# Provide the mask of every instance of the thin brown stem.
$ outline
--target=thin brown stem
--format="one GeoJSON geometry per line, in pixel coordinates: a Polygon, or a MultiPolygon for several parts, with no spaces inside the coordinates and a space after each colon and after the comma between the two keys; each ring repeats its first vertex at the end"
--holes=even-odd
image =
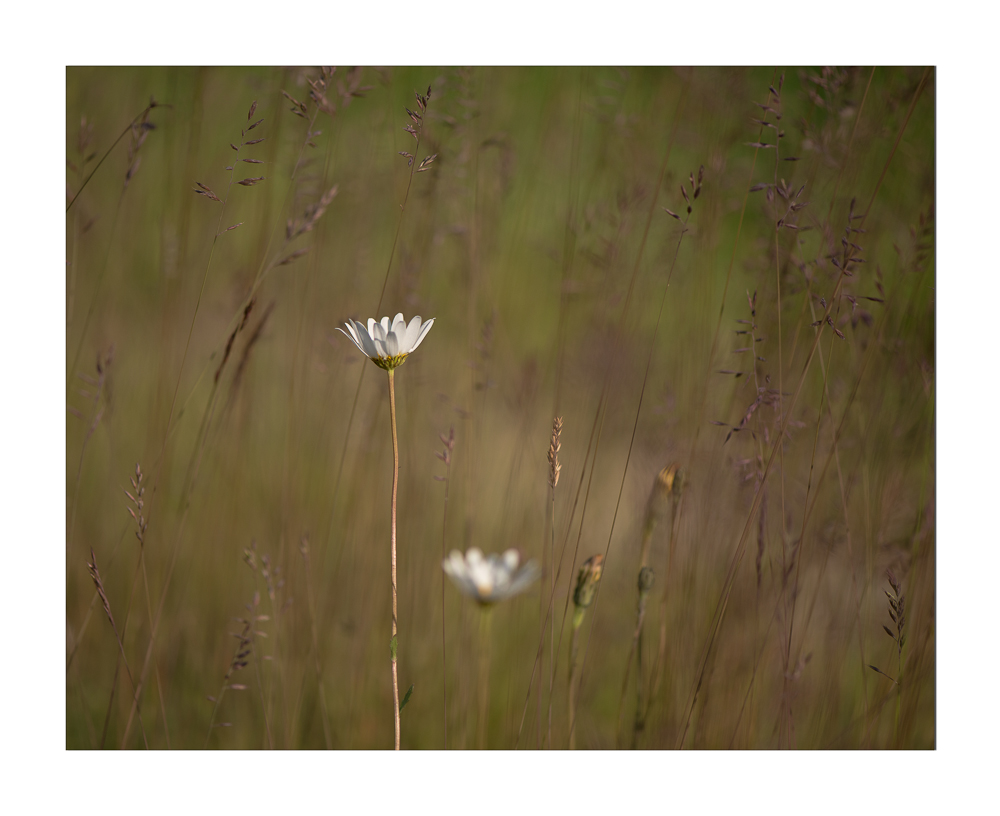
{"type": "Polygon", "coordinates": [[[480,618],[480,650],[479,683],[480,705],[478,723],[477,748],[484,751],[488,746],[489,704],[489,677],[491,657],[491,628],[492,606],[482,606],[480,618]]]}
{"type": "MultiPolygon", "coordinates": [[[[552,745],[552,701],[555,673],[555,647],[554,616],[549,616],[550,644],[549,689],[547,746],[551,751],[552,745]]],[[[554,597],[555,589],[554,555],[555,499],[555,488],[553,484],[550,488],[550,525],[549,547],[550,597],[554,597]]]]}
{"type": "MultiPolygon", "coordinates": [[[[122,637],[115,622],[97,565],[93,549],[91,549],[91,556],[87,566],[102,601],[106,615],[112,627],[119,650],[119,655],[124,666],[133,691],[133,705],[138,707],[138,700],[139,692],[128,663],[124,648],[122,637]]],[[[109,706],[105,721],[101,744],[102,749],[106,738],[111,711],[111,704],[109,700],[109,706]]],[[[145,747],[149,748],[148,742],[140,712],[139,716],[140,726],[145,747]]],[[[116,659],[116,666],[111,696],[113,701],[118,675],[118,664],[116,659]]]]}
{"type": "Polygon", "coordinates": [[[576,690],[578,643],[578,633],[584,617],[584,609],[578,606],[574,611],[570,648],[568,694],[569,749],[574,751],[575,747],[576,694],[576,690]]]}
{"type": "MultiPolygon", "coordinates": [[[[640,658],[637,668],[637,705],[635,715],[635,723],[640,722],[642,711],[642,688],[641,639],[645,615],[647,595],[641,592],[637,607],[637,619],[626,664],[626,668],[621,690],[616,721],[616,747],[621,748],[621,725],[628,685],[632,660],[638,651],[640,658]]],[[[635,729],[633,729],[633,748],[635,737],[635,729]]]]}
{"type": "Polygon", "coordinates": [[[314,662],[322,714],[322,721],[325,744],[328,750],[333,747],[329,722],[329,715],[325,692],[317,633],[315,603],[312,588],[308,540],[304,535],[300,543],[300,552],[304,560],[306,572],[305,577],[307,604],[310,620],[310,632],[312,643],[314,662]]]}
{"type": "Polygon", "coordinates": [[[391,577],[392,617],[391,664],[394,706],[395,750],[400,750],[400,721],[397,664],[397,567],[396,544],[396,517],[399,462],[397,436],[393,370],[389,369],[388,374],[393,452],[393,475],[391,505],[391,577]]]}
{"type": "MultiPolygon", "coordinates": [[[[444,747],[447,751],[448,708],[447,703],[447,669],[446,652],[445,573],[442,569],[441,574],[442,642],[442,665],[443,699],[444,747]]],[[[445,478],[445,489],[442,531],[442,562],[447,556],[446,540],[447,522],[447,516],[450,482],[450,450],[447,462],[447,474],[445,478]]]]}
{"type": "MultiPolygon", "coordinates": [[[[584,466],[581,470],[581,476],[560,555],[559,565],[555,577],[555,583],[558,584],[566,548],[572,530],[573,518],[584,480],[587,479],[587,489],[585,494],[573,559],[573,564],[571,569],[575,569],[576,560],[579,553],[579,547],[594,470],[593,459],[588,477],[586,466],[593,445],[595,458],[603,430],[606,413],[601,411],[601,402],[599,401],[598,408],[584,460],[584,466]]],[[[530,699],[531,690],[536,670],[539,666],[544,648],[544,627],[547,619],[543,618],[535,660],[533,664],[521,719],[514,747],[518,747],[530,699]]],[[[557,644],[557,650],[561,648],[561,639],[570,598],[568,594],[560,629],[560,638],[557,644]]],[[[549,601],[546,610],[546,616],[553,615],[554,595],[550,594],[549,601]]],[[[603,391],[600,400],[605,399],[603,391]]]]}
{"type": "Polygon", "coordinates": [[[666,664],[667,630],[667,616],[670,586],[676,541],[680,515],[679,511],[683,498],[683,494],[680,498],[672,497],[671,502],[670,531],[668,541],[668,551],[666,571],[663,580],[663,590],[660,601],[660,626],[658,648],[652,671],[653,679],[644,714],[644,719],[648,717],[654,701],[657,697],[666,664]]]}
{"type": "Polygon", "coordinates": [[[825,224],[829,224],[834,206],[836,202],[836,197],[844,172],[850,152],[865,105],[875,72],[875,66],[873,66],[866,85],[865,91],[860,104],[845,151],[844,158],[840,165],[836,182],[834,186],[825,220],[825,224]]]}
{"type": "MultiPolygon", "coordinates": [[[[778,196],[774,196],[774,259],[775,265],[778,371],[778,416],[782,416],[783,406],[783,356],[782,319],[780,243],[779,233],[783,219],[778,217],[778,196]]],[[[785,551],[786,541],[785,520],[786,516],[785,501],[785,480],[784,445],[779,444],[780,500],[779,532],[782,551],[782,570],[785,575],[785,551]]],[[[786,723],[790,733],[792,725],[792,717],[790,705],[787,701],[788,660],[791,649],[790,638],[785,647],[785,660],[782,701],[788,706],[785,711],[787,718],[786,723]]],[[[777,190],[781,141],[777,132],[775,148],[774,185],[777,190]]],[[[756,348],[752,352],[755,358],[754,364],[756,369],[756,348]]],[[[796,567],[796,574],[801,560],[800,558],[796,567]]],[[[817,439],[820,424],[817,423],[817,439]]],[[[777,101],[780,110],[780,96],[777,101]]]]}

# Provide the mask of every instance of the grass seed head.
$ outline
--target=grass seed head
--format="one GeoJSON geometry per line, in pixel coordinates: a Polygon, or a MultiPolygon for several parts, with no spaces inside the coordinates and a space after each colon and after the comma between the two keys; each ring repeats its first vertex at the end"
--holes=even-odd
{"type": "Polygon", "coordinates": [[[551,440],[547,456],[549,464],[549,485],[554,489],[558,482],[561,469],[561,465],[559,461],[559,452],[561,448],[561,443],[562,417],[556,417],[553,421],[551,440]]]}

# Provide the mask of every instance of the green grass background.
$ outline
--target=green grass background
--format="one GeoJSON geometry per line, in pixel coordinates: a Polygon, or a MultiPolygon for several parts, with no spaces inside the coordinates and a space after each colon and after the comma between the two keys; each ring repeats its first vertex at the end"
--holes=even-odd
{"type": "Polygon", "coordinates": [[[561,479],[555,493],[557,674],[552,688],[552,746],[565,748],[568,626],[558,635],[575,567],[591,554],[608,552],[601,594],[586,618],[577,746],[607,749],[630,741],[634,667],[621,730],[616,723],[635,614],[639,543],[646,500],[657,471],[675,460],[689,473],[669,582],[665,523],[654,534],[651,563],[657,575],[643,643],[648,659],[666,620],[668,665],[639,746],[715,748],[926,748],[935,746],[935,537],[934,70],[915,69],[573,68],[339,68],[328,93],[337,110],[314,119],[306,81],[317,68],[71,68],[67,70],[67,192],[71,197],[127,124],[155,97],[138,169],[124,191],[129,136],[111,152],[67,213],[66,745],[105,746],[142,747],[137,721],[124,736],[133,692],[86,566],[93,548],[132,674],[138,682],[161,597],[164,601],[140,702],[149,747],[388,748],[393,740],[389,666],[389,503],[392,457],[385,376],[334,329],[345,320],[401,312],[437,318],[428,338],[396,374],[400,446],[399,565],[400,687],[415,689],[402,717],[403,748],[444,748],[443,678],[448,684],[448,748],[475,746],[479,609],[442,582],[443,467],[438,435],[456,429],[445,548],[519,549],[547,567],[543,581],[493,614],[489,746],[548,745],[550,641],[528,692],[549,583],[546,454],[553,415],[564,416],[561,479]],[[763,525],[757,515],[687,728],[687,714],[727,572],[752,508],[756,457],[769,455],[780,420],[771,406],[758,407],[744,431],[725,437],[756,399],[750,354],[739,354],[755,291],[759,383],[790,395],[802,384],[783,447],[768,476],[763,525]],[[851,322],[852,303],[840,298],[831,313],[843,341],[827,327],[807,368],[817,318],[838,285],[835,266],[853,198],[865,219],[860,265],[842,287],[873,320],[851,322]],[[210,725],[243,614],[257,591],[264,620],[248,666],[231,678],[248,688],[226,692],[210,725]],[[898,676],[895,646],[886,633],[886,567],[902,580],[907,607],[901,691],[867,664],[898,676]],[[409,180],[406,106],[432,88],[418,158],[438,154],[430,170],[409,180]],[[254,99],[262,142],[239,154],[262,159],[235,177],[266,176],[257,186],[229,186],[229,163],[254,99]],[[775,210],[752,186],[783,179],[809,203],[775,239],[775,210]],[[146,475],[144,570],[123,490],[138,461],[146,475]],[[313,230],[285,247],[285,225],[336,184],[339,192],[313,230]],[[775,135],[754,122],[782,74],[780,152],[747,146],[775,135]],[[662,208],[685,214],[679,186],[703,165],[705,179],[686,232],[662,208]],[[213,389],[214,376],[254,281],[267,268],[252,311],[213,389]],[[587,450],[607,371],[611,372],[595,465],[587,450]],[[243,223],[214,242],[222,205],[194,194],[199,181],[227,200],[220,226],[243,223]],[[100,394],[82,379],[114,347],[100,394]],[[807,507],[813,503],[794,569],[786,576],[807,507]],[[307,118],[294,116],[281,90],[307,103],[307,118]],[[78,151],[81,116],[94,128],[89,147],[78,151]],[[273,601],[259,569],[266,554],[272,569],[273,601]],[[272,263],[300,247],[308,253],[284,267],[272,263]],[[790,666],[783,657],[795,594],[790,666]],[[243,563],[253,541],[258,570],[243,563]],[[299,550],[307,535],[309,570],[299,550]]]}

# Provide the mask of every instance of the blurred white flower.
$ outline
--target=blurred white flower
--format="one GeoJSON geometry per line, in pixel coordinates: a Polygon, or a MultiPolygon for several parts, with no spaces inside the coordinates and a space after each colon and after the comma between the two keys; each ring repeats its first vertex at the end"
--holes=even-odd
{"type": "Polygon", "coordinates": [[[422,323],[420,315],[416,316],[407,324],[401,312],[391,320],[387,316],[378,321],[373,318],[368,318],[367,327],[359,321],[351,320],[344,324],[348,330],[336,329],[349,337],[361,351],[380,367],[390,371],[401,364],[420,344],[434,323],[434,318],[422,323]]]}
{"type": "Polygon", "coordinates": [[[470,548],[464,557],[459,550],[453,550],[443,562],[443,569],[460,591],[483,605],[490,605],[516,595],[524,590],[539,577],[540,570],[534,560],[520,566],[520,557],[516,550],[510,548],[502,554],[491,554],[485,557],[479,548],[470,548]]]}

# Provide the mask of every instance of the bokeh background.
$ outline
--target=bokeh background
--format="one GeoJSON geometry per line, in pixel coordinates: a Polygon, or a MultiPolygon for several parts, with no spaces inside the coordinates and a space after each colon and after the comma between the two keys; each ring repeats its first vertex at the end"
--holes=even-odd
{"type": "Polygon", "coordinates": [[[389,506],[392,466],[386,378],[334,329],[348,318],[414,313],[437,321],[421,347],[395,374],[399,438],[399,660],[404,748],[564,748],[568,745],[567,674],[573,582],[583,558],[606,556],[599,596],[584,617],[575,737],[577,748],[929,748],[935,746],[935,73],[927,68],[312,68],[68,68],[67,73],[66,747],[73,748],[391,748],[393,735],[390,669],[389,506]],[[442,578],[442,553],[474,546],[489,552],[515,547],[544,567],[539,584],[493,610],[488,636],[479,609],[442,578]],[[683,489],[654,520],[648,561],[656,574],[645,617],[641,669],[631,660],[641,542],[657,473],[674,462],[686,473],[683,489]],[[563,416],[560,482],[551,492],[546,455],[554,416],[563,416]],[[489,655],[488,720],[480,723],[480,660],[489,655]],[[903,597],[904,614],[890,618],[888,569],[903,597]],[[637,675],[643,688],[644,728],[634,729],[637,675]],[[434,455],[454,428],[450,466],[434,455]],[[133,501],[137,462],[143,475],[141,512],[133,501]],[[415,96],[431,91],[422,120],[415,96]]]}

